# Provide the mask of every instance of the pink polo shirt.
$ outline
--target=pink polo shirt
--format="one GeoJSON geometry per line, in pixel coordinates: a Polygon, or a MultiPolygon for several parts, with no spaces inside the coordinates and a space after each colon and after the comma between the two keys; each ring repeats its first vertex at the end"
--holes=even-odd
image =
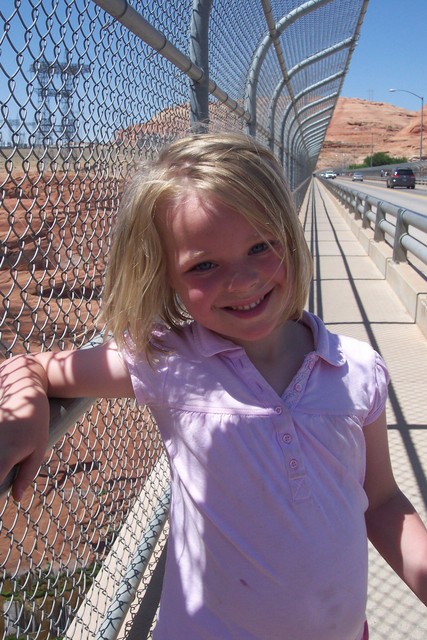
{"type": "Polygon", "coordinates": [[[158,423],[170,460],[172,493],[168,555],[155,640],[362,640],[367,592],[367,539],[364,516],[368,501],[363,488],[365,469],[365,449],[363,426],[376,420],[386,403],[388,376],[384,363],[368,344],[328,332],[319,318],[305,312],[303,321],[312,329],[315,346],[282,397],[278,396],[247,357],[243,349],[194,323],[178,334],[165,330],[160,335],[170,351],[160,355],[155,370],[142,358],[125,354],[138,402],[149,405],[158,423]]]}

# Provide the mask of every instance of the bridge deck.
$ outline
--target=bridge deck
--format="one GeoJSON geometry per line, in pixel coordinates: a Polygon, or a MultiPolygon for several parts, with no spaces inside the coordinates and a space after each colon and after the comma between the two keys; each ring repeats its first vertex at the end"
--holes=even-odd
{"type": "MultiPolygon", "coordinates": [[[[399,484],[427,523],[427,340],[353,233],[349,225],[349,215],[318,182],[314,181],[313,188],[307,196],[301,214],[306,233],[314,258],[314,282],[308,305],[309,310],[319,315],[333,331],[353,336],[370,342],[386,361],[391,375],[390,394],[387,409],[391,453],[394,470],[399,484]]],[[[371,640],[424,640],[427,636],[427,622],[426,609],[388,567],[372,547],[370,553],[370,580],[368,613],[371,640]]]]}

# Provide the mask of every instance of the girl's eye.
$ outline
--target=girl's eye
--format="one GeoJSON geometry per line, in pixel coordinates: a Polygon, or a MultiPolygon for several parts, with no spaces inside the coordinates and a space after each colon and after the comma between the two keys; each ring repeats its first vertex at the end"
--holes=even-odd
{"type": "Polygon", "coordinates": [[[257,254],[262,253],[267,251],[271,248],[271,244],[266,242],[260,242],[255,245],[251,248],[249,253],[252,254],[257,254]]]}
{"type": "Polygon", "coordinates": [[[195,271],[204,272],[208,271],[215,267],[215,263],[208,261],[203,262],[199,263],[192,268],[191,271],[195,271]]]}

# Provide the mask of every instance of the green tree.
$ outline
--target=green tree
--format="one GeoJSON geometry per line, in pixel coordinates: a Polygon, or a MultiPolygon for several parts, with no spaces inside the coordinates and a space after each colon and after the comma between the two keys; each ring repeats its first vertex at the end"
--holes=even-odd
{"type": "Polygon", "coordinates": [[[363,167],[378,166],[394,164],[399,164],[407,162],[409,160],[405,157],[394,157],[390,156],[387,152],[380,151],[375,153],[371,156],[367,156],[364,160],[363,167]]]}

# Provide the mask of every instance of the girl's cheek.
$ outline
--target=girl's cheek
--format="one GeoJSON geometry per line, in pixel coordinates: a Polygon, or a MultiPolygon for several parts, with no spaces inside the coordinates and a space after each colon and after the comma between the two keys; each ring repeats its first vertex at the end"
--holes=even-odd
{"type": "Polygon", "coordinates": [[[219,283],[217,278],[213,274],[209,277],[196,278],[192,280],[187,281],[187,294],[190,299],[199,301],[212,295],[218,290],[219,283]]]}
{"type": "Polygon", "coordinates": [[[191,294],[191,298],[195,303],[204,304],[213,299],[214,295],[212,291],[211,290],[206,288],[207,289],[197,289],[193,290],[191,294]]]}
{"type": "Polygon", "coordinates": [[[286,268],[283,262],[279,257],[275,256],[274,256],[271,261],[269,268],[272,275],[279,275],[283,278],[286,278],[286,268]]]}
{"type": "Polygon", "coordinates": [[[200,304],[205,300],[207,296],[206,291],[199,287],[190,287],[187,291],[187,298],[189,303],[194,304],[200,304]]]}

